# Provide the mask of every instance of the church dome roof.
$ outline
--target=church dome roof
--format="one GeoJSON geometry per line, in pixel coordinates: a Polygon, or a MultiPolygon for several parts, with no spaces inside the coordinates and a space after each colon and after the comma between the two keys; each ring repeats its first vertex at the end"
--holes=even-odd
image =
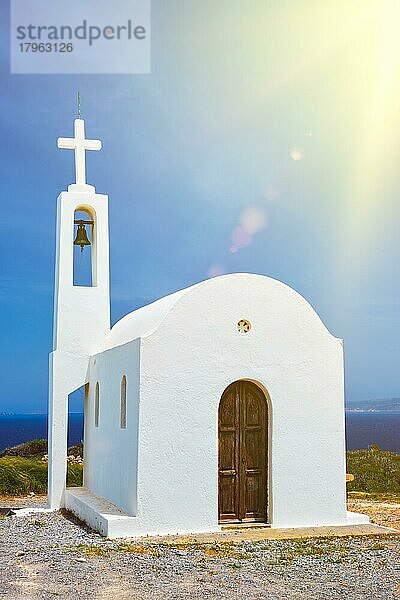
{"type": "Polygon", "coordinates": [[[124,344],[128,342],[151,333],[158,327],[177,301],[194,288],[207,283],[208,280],[202,282],[188,287],[171,294],[129,313],[118,321],[112,328],[106,339],[105,348],[107,349],[124,344]]]}
{"type": "Polygon", "coordinates": [[[206,296],[211,298],[213,286],[226,286],[227,283],[243,285],[254,282],[266,284],[268,290],[273,289],[280,290],[279,294],[283,296],[290,296],[300,311],[306,311],[308,315],[312,314],[326,331],[330,333],[308,301],[291,287],[275,279],[263,275],[244,273],[235,273],[215,277],[185,288],[142,307],[126,315],[115,324],[106,338],[105,343],[102,350],[106,350],[129,342],[138,338],[150,335],[156,330],[178,302],[185,296],[197,289],[207,287],[211,288],[206,296]]]}

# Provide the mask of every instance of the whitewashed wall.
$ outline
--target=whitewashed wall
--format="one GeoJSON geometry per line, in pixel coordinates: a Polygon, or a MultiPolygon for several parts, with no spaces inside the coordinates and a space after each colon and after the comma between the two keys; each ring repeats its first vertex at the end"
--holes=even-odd
{"type": "Polygon", "coordinates": [[[86,402],[85,427],[85,454],[84,485],[97,495],[106,498],[132,515],[136,514],[137,508],[136,503],[138,439],[139,381],[139,340],[134,341],[104,352],[91,358],[90,365],[89,395],[86,402]],[[120,427],[121,382],[123,375],[127,378],[127,425],[125,430],[120,427]],[[95,427],[95,389],[97,381],[99,385],[99,426],[95,427]]]}
{"type": "MultiPolygon", "coordinates": [[[[139,382],[139,341],[114,348],[98,355],[91,369],[92,394],[96,377],[101,382],[100,430],[88,429],[86,443],[88,449],[86,483],[93,491],[126,509],[137,518],[137,534],[156,534],[218,530],[218,405],[224,389],[236,379],[251,379],[268,392],[270,408],[269,520],[273,527],[288,527],[349,524],[345,502],[345,461],[343,363],[342,341],[331,335],[310,305],[296,292],[278,281],[258,275],[236,274],[212,279],[178,294],[175,301],[160,302],[160,315],[154,305],[140,310],[152,312],[148,335],[142,335],[140,342],[140,377],[139,442],[136,454],[137,393],[132,384],[139,382]],[[119,430],[119,385],[124,371],[128,378],[128,406],[132,406],[126,433],[119,430]],[[242,318],[251,320],[252,328],[248,334],[238,334],[237,323],[242,318]],[[136,482],[136,455],[138,460],[136,482]]],[[[117,344],[137,330],[138,325],[131,315],[119,322],[107,343],[117,344]]],[[[91,399],[88,419],[93,422],[91,399]]]]}
{"type": "Polygon", "coordinates": [[[309,304],[296,292],[279,282],[262,276],[238,274],[213,279],[191,289],[177,302],[155,332],[142,341],[141,391],[138,499],[138,517],[141,531],[155,532],[198,531],[216,529],[218,519],[218,405],[224,389],[233,381],[244,378],[255,380],[267,388],[270,398],[270,521],[274,527],[311,526],[346,523],[344,410],[342,341],[332,336],[309,304]],[[238,334],[237,323],[241,318],[249,319],[253,326],[249,334],[238,334]]]}
{"type": "Polygon", "coordinates": [[[54,321],[53,350],[50,356],[49,367],[49,428],[48,506],[57,509],[64,504],[66,473],[68,404],[68,394],[87,383],[89,358],[103,343],[110,330],[108,209],[108,196],[96,194],[92,186],[80,186],[72,185],[68,187],[77,190],[60,193],[57,203],[57,236],[55,275],[54,321]],[[74,263],[73,258],[74,223],[75,211],[85,210],[94,222],[92,245],[92,268],[93,286],[73,286],[74,263]]]}

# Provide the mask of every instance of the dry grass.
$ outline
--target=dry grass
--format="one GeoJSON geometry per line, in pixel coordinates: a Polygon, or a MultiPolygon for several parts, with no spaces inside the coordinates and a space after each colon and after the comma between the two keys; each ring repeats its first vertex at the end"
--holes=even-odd
{"type": "Polygon", "coordinates": [[[121,542],[115,546],[104,543],[100,544],[92,544],[88,545],[82,544],[69,548],[70,551],[89,557],[98,556],[104,557],[116,552],[123,552],[131,554],[144,555],[158,555],[156,549],[151,546],[130,544],[126,542],[121,542]]]}
{"type": "Polygon", "coordinates": [[[249,543],[231,541],[210,543],[192,542],[170,542],[139,544],[132,544],[127,542],[117,543],[106,541],[102,544],[80,545],[69,549],[74,552],[89,557],[109,557],[113,554],[122,552],[139,555],[148,555],[156,557],[173,552],[178,552],[195,557],[199,552],[212,561],[227,560],[227,564],[233,568],[240,568],[244,565],[243,561],[256,558],[265,561],[265,564],[273,566],[288,566],[294,561],[302,557],[319,559],[324,558],[327,562],[336,564],[355,561],[359,559],[360,554],[372,551],[381,551],[389,549],[393,541],[393,536],[382,536],[371,535],[359,537],[355,536],[345,537],[328,536],[317,538],[291,539],[277,542],[268,540],[249,543]]]}
{"type": "MultiPolygon", "coordinates": [[[[41,494],[47,492],[47,463],[36,457],[29,458],[12,456],[5,456],[0,458],[0,496],[11,496],[25,495],[30,492],[41,494]]],[[[83,465],[69,464],[67,483],[70,486],[78,486],[82,484],[83,465]]]]}

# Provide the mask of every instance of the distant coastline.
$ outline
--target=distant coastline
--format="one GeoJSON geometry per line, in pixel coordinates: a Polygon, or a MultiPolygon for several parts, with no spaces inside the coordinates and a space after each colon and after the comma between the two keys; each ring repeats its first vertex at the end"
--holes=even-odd
{"type": "Polygon", "coordinates": [[[346,412],[376,413],[400,413],[400,398],[392,398],[388,399],[374,399],[366,400],[355,402],[348,402],[346,405],[346,412]]]}
{"type": "Polygon", "coordinates": [[[368,409],[354,408],[347,408],[345,409],[346,413],[375,413],[379,414],[383,413],[390,414],[400,414],[400,409],[372,409],[374,408],[368,409]]]}
{"type": "MultiPolygon", "coordinates": [[[[45,417],[47,418],[48,413],[46,412],[20,413],[8,412],[0,412],[0,417],[45,417]]],[[[81,412],[69,412],[69,415],[83,415],[83,413],[81,412]]]]}

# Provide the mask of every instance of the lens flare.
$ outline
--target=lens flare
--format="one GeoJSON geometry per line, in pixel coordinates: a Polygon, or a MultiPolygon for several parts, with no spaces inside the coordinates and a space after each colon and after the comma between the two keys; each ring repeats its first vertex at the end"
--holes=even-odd
{"type": "Polygon", "coordinates": [[[219,276],[225,274],[226,272],[225,268],[222,265],[218,264],[211,264],[207,272],[208,277],[211,278],[219,276]]]}
{"type": "Polygon", "coordinates": [[[267,222],[265,210],[260,207],[252,206],[254,207],[248,207],[242,214],[240,220],[240,224],[244,231],[251,235],[263,230],[266,226],[267,222]]]}
{"type": "Polygon", "coordinates": [[[303,156],[302,152],[298,149],[295,149],[295,148],[290,151],[290,155],[291,157],[294,161],[298,161],[302,160],[303,156]]]}

